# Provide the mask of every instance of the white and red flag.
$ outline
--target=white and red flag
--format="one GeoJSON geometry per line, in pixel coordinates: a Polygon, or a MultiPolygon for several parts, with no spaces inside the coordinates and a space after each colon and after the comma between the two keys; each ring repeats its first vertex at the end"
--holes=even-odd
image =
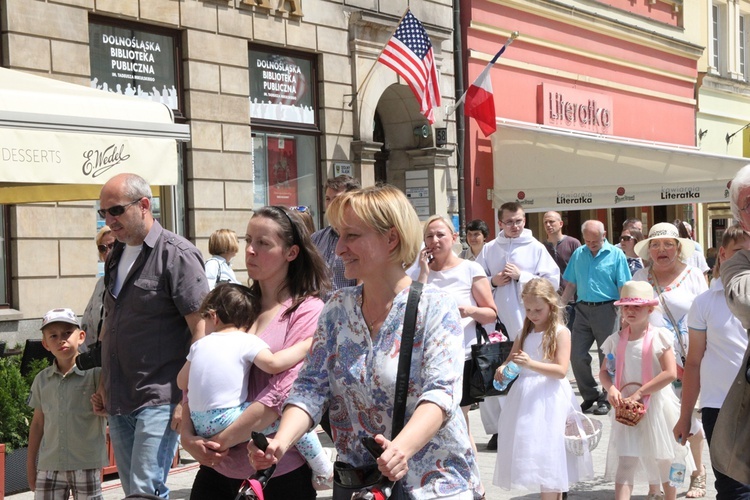
{"type": "Polygon", "coordinates": [[[514,32],[511,36],[496,54],[455,105],[454,110],[464,101],[464,115],[474,118],[485,136],[489,136],[496,131],[496,117],[492,84],[491,80],[490,71],[497,60],[503,53],[507,47],[518,36],[518,32],[514,32]]]}

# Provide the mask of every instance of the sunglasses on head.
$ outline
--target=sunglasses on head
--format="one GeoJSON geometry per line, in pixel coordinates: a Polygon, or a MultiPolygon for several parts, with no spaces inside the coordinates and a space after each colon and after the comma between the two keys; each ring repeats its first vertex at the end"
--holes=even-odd
{"type": "Polygon", "coordinates": [[[104,245],[106,244],[101,244],[97,245],[98,250],[101,254],[113,249],[114,243],[115,242],[104,245]]]}
{"type": "Polygon", "coordinates": [[[624,235],[620,237],[620,241],[629,241],[635,238],[633,236],[625,235],[624,235]]]}
{"type": "Polygon", "coordinates": [[[112,215],[110,216],[116,217],[122,215],[126,210],[130,206],[134,204],[139,202],[142,198],[138,199],[124,205],[117,205],[106,209],[102,209],[96,210],[100,217],[105,218],[107,214],[112,215]]]}
{"type": "Polygon", "coordinates": [[[309,208],[306,206],[292,206],[288,208],[291,210],[296,211],[304,213],[309,211],[309,208]]]}

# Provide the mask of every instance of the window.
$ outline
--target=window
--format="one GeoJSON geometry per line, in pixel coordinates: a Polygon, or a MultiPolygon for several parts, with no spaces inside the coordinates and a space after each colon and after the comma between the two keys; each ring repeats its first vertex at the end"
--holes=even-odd
{"type": "Polygon", "coordinates": [[[254,207],[258,208],[267,205],[297,206],[302,205],[309,207],[315,220],[321,213],[318,209],[318,178],[316,174],[317,154],[317,137],[308,135],[266,132],[255,132],[253,139],[254,207]]]}
{"type": "Polygon", "coordinates": [[[720,71],[720,35],[721,31],[720,26],[720,9],[718,5],[712,5],[712,21],[711,46],[712,50],[711,59],[711,65],[717,73],[720,71]]]}
{"type": "MultiPolygon", "coordinates": [[[[176,122],[184,122],[180,68],[181,50],[179,33],[173,30],[95,16],[91,16],[89,27],[89,42],[91,65],[91,87],[160,102],[170,107],[174,112],[176,122]]],[[[164,186],[153,200],[154,215],[165,228],[185,236],[189,225],[186,219],[184,144],[178,144],[178,184],[174,186],[164,186]]]]}
{"type": "Polygon", "coordinates": [[[747,42],[746,23],[745,24],[746,18],[744,15],[740,15],[739,18],[739,72],[743,77],[746,81],[748,79],[747,66],[747,55],[746,46],[747,42]]]}
{"type": "Polygon", "coordinates": [[[92,18],[89,27],[89,41],[91,65],[91,87],[111,92],[134,96],[166,104],[178,114],[181,109],[181,92],[179,88],[179,69],[177,65],[176,49],[179,41],[174,32],[149,26],[120,22],[104,18],[92,18]]]}
{"type": "Polygon", "coordinates": [[[266,205],[296,206],[301,205],[307,206],[320,227],[322,220],[319,208],[320,193],[319,158],[318,145],[319,135],[316,90],[315,56],[276,48],[251,45],[249,51],[250,94],[249,102],[253,136],[253,157],[252,162],[254,185],[253,206],[257,208],[266,205]]]}

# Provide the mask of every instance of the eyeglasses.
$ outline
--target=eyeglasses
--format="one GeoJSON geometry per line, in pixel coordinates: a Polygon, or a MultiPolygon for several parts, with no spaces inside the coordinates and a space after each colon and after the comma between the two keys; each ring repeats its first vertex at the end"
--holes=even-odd
{"type": "Polygon", "coordinates": [[[660,249],[669,250],[676,248],[677,244],[675,242],[668,240],[664,241],[660,241],[656,240],[649,243],[649,249],[660,250],[660,249]]]}
{"type": "Polygon", "coordinates": [[[290,206],[289,209],[293,211],[296,211],[304,213],[309,211],[309,208],[306,206],[290,206]]]}
{"type": "Polygon", "coordinates": [[[124,205],[117,205],[106,209],[102,209],[96,210],[100,217],[105,218],[107,214],[108,214],[114,217],[117,217],[123,214],[129,206],[139,202],[142,198],[138,199],[124,205]]]}
{"type": "Polygon", "coordinates": [[[620,240],[621,242],[633,240],[634,238],[633,236],[625,235],[624,235],[620,237],[620,240]]]}
{"type": "Polygon", "coordinates": [[[525,219],[516,219],[518,220],[514,220],[502,221],[502,225],[509,227],[517,226],[521,226],[525,223],[525,219]]]}
{"type": "Polygon", "coordinates": [[[97,245],[97,246],[99,253],[104,253],[111,250],[114,246],[114,242],[106,245],[102,244],[97,245]]]}

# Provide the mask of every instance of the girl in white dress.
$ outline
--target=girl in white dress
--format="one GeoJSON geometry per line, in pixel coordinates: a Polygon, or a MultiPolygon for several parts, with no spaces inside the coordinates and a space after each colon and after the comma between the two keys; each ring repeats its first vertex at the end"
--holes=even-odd
{"type": "MultiPolygon", "coordinates": [[[[547,279],[537,278],[530,281],[523,287],[522,298],[526,314],[522,331],[516,338],[508,360],[517,364],[521,370],[505,401],[499,420],[498,453],[493,483],[507,490],[520,488],[540,492],[542,500],[562,499],[562,492],[567,492],[570,485],[582,479],[593,477],[593,469],[589,455],[582,461],[566,453],[564,436],[567,417],[574,410],[575,396],[566,377],[570,360],[570,333],[562,319],[562,309],[554,286],[547,279]]],[[[504,364],[496,370],[495,379],[502,382],[504,364]]]]}
{"type": "MultiPolygon", "coordinates": [[[[649,324],[649,315],[658,303],[649,284],[641,281],[629,281],[622,287],[621,299],[614,303],[621,307],[624,326],[620,332],[609,337],[602,345],[603,355],[614,354],[616,367],[614,377],[610,376],[605,365],[600,370],[600,382],[607,392],[610,404],[616,409],[627,400],[642,401],[646,408],[646,413],[635,426],[628,426],[616,421],[613,415],[605,474],[605,479],[615,481],[615,500],[626,500],[631,498],[634,481],[638,479],[651,484],[661,484],[665,493],[663,498],[659,493],[650,493],[648,498],[676,500],[676,488],[669,484],[669,471],[679,444],[674,441],[671,431],[679,416],[679,401],[669,385],[676,379],[676,363],[672,347],[674,335],[669,330],[649,324]]],[[[695,467],[688,453],[687,472],[691,472],[695,467]]]]}

